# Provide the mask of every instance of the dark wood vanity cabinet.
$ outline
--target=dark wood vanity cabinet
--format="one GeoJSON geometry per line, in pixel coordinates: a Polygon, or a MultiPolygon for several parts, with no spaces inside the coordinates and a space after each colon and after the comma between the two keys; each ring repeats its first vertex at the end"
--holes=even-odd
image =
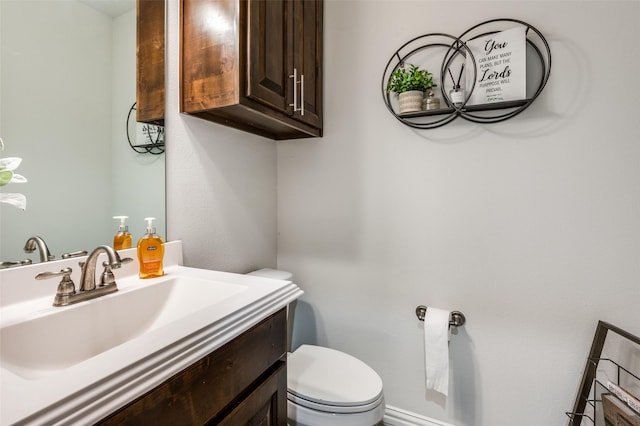
{"type": "Polygon", "coordinates": [[[202,118],[273,139],[286,139],[322,136],[322,94],[323,0],[182,0],[181,63],[181,111],[202,118]]]}
{"type": "Polygon", "coordinates": [[[136,39],[136,66],[137,70],[136,81],[136,121],[160,125],[164,125],[165,91],[165,0],[136,0],[136,39]]]}
{"type": "Polygon", "coordinates": [[[228,426],[245,425],[275,425],[286,426],[287,409],[286,343],[286,313],[284,309],[274,314],[149,392],[100,422],[100,425],[222,425],[228,426]]]}

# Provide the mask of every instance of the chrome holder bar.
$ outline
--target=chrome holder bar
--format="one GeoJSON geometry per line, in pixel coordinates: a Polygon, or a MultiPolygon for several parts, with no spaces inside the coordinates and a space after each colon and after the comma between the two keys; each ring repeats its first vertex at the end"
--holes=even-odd
{"type": "Polygon", "coordinates": [[[304,75],[302,74],[300,75],[300,79],[298,79],[298,74],[296,68],[293,69],[293,74],[289,75],[289,79],[293,79],[293,102],[288,105],[292,107],[292,113],[300,112],[300,116],[304,116],[304,75]],[[297,88],[299,83],[300,85],[300,105],[298,105],[298,92],[297,88]]]}
{"type": "MultiPolygon", "coordinates": [[[[449,324],[450,327],[458,327],[463,326],[466,322],[466,317],[462,312],[458,311],[452,311],[450,315],[450,319],[449,324]]],[[[424,321],[427,309],[427,307],[423,305],[419,305],[415,311],[417,316],[420,321],[424,321]]]]}

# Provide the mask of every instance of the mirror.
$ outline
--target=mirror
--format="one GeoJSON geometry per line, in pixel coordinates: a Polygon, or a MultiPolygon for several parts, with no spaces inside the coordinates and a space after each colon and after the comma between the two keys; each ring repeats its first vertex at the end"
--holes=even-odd
{"type": "MultiPolygon", "coordinates": [[[[0,7],[0,133],[5,145],[0,157],[22,157],[22,162],[16,172],[28,178],[28,183],[11,183],[0,188],[0,192],[23,193],[27,199],[26,210],[22,211],[7,204],[0,204],[0,261],[39,260],[39,253],[25,254],[23,248],[28,238],[37,235],[45,240],[52,255],[59,260],[63,253],[90,250],[101,244],[111,245],[119,223],[111,217],[118,215],[130,216],[127,223],[135,244],[146,229],[145,217],[154,216],[158,234],[165,237],[165,156],[134,152],[127,140],[127,116],[136,99],[136,0],[1,0],[0,7]]],[[[144,136],[143,124],[139,124],[132,133],[134,138],[144,136]]]]}

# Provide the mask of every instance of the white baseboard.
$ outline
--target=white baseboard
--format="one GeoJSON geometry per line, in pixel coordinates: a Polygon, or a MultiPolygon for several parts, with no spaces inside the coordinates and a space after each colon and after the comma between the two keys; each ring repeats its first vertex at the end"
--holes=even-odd
{"type": "Polygon", "coordinates": [[[433,419],[403,410],[399,408],[387,405],[383,420],[384,426],[454,426],[454,425],[433,419]]]}

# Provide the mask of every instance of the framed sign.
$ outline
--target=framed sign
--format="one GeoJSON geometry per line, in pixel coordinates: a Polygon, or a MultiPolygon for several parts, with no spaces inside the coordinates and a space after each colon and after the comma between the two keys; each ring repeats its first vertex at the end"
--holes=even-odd
{"type": "Polygon", "coordinates": [[[475,57],[476,65],[475,85],[471,96],[466,105],[474,105],[508,101],[521,100],[526,98],[526,27],[519,26],[514,28],[482,36],[465,43],[473,55],[472,59],[469,54],[466,59],[466,89],[470,90],[474,82],[474,68],[471,62],[475,57]]]}

